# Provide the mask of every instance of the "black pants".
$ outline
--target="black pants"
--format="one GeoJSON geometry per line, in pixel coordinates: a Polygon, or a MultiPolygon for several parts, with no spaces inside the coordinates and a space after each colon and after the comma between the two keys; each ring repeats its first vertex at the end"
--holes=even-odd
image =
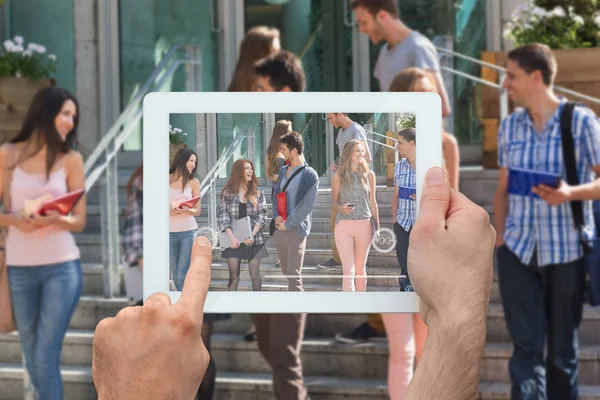
{"type": "Polygon", "coordinates": [[[524,265],[513,252],[505,245],[498,248],[498,271],[500,288],[507,326],[514,345],[514,350],[509,363],[509,371],[512,383],[511,399],[554,399],[561,400],[578,399],[578,348],[577,329],[582,319],[585,278],[584,266],[582,259],[569,263],[539,267],[535,255],[529,265],[524,265]],[[544,345],[547,337],[547,358],[544,360],[544,345]]]}
{"type": "Polygon", "coordinates": [[[410,231],[413,229],[411,228],[407,233],[396,221],[393,226],[394,231],[396,238],[396,252],[398,261],[400,266],[401,274],[399,281],[401,291],[414,291],[412,287],[408,273],[407,262],[407,256],[408,252],[410,231]]]}

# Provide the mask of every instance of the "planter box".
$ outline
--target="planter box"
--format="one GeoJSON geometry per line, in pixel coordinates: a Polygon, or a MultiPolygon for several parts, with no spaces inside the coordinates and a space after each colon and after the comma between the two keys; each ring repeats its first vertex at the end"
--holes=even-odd
{"type": "Polygon", "coordinates": [[[21,127],[25,115],[36,92],[43,87],[55,86],[55,80],[51,79],[46,79],[35,81],[28,78],[4,77],[0,77],[0,144],[10,140],[17,134],[21,127]]]}
{"type": "MultiPolygon", "coordinates": [[[[558,69],[554,85],[569,89],[596,98],[600,98],[600,48],[587,48],[583,49],[564,49],[552,50],[557,61],[558,69]]],[[[480,117],[484,125],[483,140],[483,168],[497,169],[497,134],[500,118],[499,90],[481,84],[480,91],[480,117]]],[[[482,52],[482,60],[500,66],[505,67],[507,57],[505,52],[482,52]]],[[[500,84],[498,72],[490,68],[482,67],[481,74],[482,78],[500,84]]],[[[556,89],[556,94],[585,104],[600,115],[600,105],[590,103],[584,100],[567,95],[556,89]]],[[[509,112],[513,112],[514,108],[509,100],[509,112]]]]}

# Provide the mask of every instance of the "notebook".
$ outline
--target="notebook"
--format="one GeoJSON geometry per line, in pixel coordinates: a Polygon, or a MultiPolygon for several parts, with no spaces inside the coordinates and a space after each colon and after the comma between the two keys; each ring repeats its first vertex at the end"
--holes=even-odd
{"type": "Polygon", "coordinates": [[[412,195],[416,195],[416,188],[414,188],[403,186],[399,186],[398,194],[398,198],[401,199],[410,199],[411,194],[412,195]]]}
{"type": "Polygon", "coordinates": [[[543,184],[550,187],[556,188],[560,185],[561,175],[527,169],[509,168],[508,183],[507,190],[509,194],[540,198],[530,190],[534,187],[543,184]]]}
{"type": "MultiPolygon", "coordinates": [[[[247,216],[238,220],[237,220],[232,223],[232,231],[233,235],[240,243],[245,240],[253,237],[250,217],[247,216]]],[[[228,235],[224,231],[219,233],[219,241],[222,248],[227,248],[231,247],[230,241],[228,235]]]]}
{"type": "Polygon", "coordinates": [[[40,207],[38,211],[39,215],[45,216],[48,211],[57,211],[63,215],[68,215],[72,210],[77,203],[85,193],[85,189],[81,189],[57,198],[44,202],[40,207]]]}

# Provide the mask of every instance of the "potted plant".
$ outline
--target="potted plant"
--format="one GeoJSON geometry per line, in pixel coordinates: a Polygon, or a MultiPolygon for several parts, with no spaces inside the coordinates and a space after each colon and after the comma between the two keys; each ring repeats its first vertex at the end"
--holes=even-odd
{"type": "MultiPolygon", "coordinates": [[[[503,36],[515,46],[536,42],[544,44],[551,48],[556,59],[558,68],[555,85],[573,90],[592,97],[600,98],[600,77],[597,73],[598,60],[600,60],[600,3],[596,0],[527,0],[517,7],[504,27],[503,36]]],[[[483,164],[485,168],[497,168],[497,132],[500,121],[499,94],[497,89],[482,85],[478,92],[480,96],[478,115],[483,124],[483,164]]],[[[482,52],[482,60],[504,67],[507,59],[506,52],[482,52]]],[[[483,79],[499,83],[500,75],[494,70],[484,67],[480,70],[483,79]]],[[[600,115],[600,106],[572,96],[567,96],[573,100],[582,101],[600,115]]],[[[512,104],[509,104],[509,113],[513,110],[512,104]]],[[[564,95],[559,90],[558,95],[564,95]]]]}
{"type": "Polygon", "coordinates": [[[6,140],[19,130],[26,111],[35,93],[43,86],[55,86],[55,80],[50,77],[56,72],[56,56],[52,54],[47,54],[45,46],[34,43],[26,44],[22,36],[16,36],[11,40],[6,40],[0,48],[0,141],[6,140]]]}
{"type": "Polygon", "coordinates": [[[169,141],[170,147],[169,151],[170,157],[169,165],[171,163],[177,151],[182,148],[186,147],[186,141],[187,133],[183,132],[180,128],[174,127],[171,125],[169,125],[169,141]]]}

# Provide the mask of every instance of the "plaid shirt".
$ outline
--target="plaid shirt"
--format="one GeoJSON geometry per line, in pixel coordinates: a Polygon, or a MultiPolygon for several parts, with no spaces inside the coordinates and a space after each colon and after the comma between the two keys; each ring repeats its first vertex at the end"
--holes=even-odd
{"type": "Polygon", "coordinates": [[[126,211],[126,216],[121,242],[124,252],[123,257],[123,261],[129,265],[136,264],[139,259],[143,257],[143,194],[141,184],[141,177],[133,182],[133,191],[132,198],[128,200],[128,205],[126,211]]]}
{"type": "MultiPolygon", "coordinates": [[[[256,206],[249,201],[247,203],[247,216],[249,216],[251,221],[251,227],[253,230],[255,225],[259,225],[261,228],[254,237],[253,245],[264,245],[264,239],[262,229],[266,224],[268,213],[267,203],[262,189],[259,189],[259,193],[256,206]]],[[[239,214],[239,195],[232,196],[228,193],[223,196],[219,206],[219,231],[222,232],[232,227],[232,222],[240,219],[239,214]]]]}
{"type": "MultiPolygon", "coordinates": [[[[407,158],[404,158],[396,163],[394,171],[394,185],[398,187],[402,186],[412,188],[416,188],[416,170],[411,168],[410,164],[407,158]]],[[[398,201],[398,207],[396,219],[398,223],[407,233],[416,222],[416,205],[414,200],[399,198],[398,201]]]]}
{"type": "MultiPolygon", "coordinates": [[[[529,264],[532,258],[534,250],[537,250],[538,264],[542,266],[572,262],[583,256],[578,231],[574,225],[570,203],[553,206],[538,198],[508,194],[508,211],[504,233],[504,240],[508,248],[518,256],[522,263],[529,264]]],[[[557,111],[551,117],[542,133],[536,133],[533,123],[526,110],[519,109],[502,121],[498,134],[499,166],[503,168],[520,168],[560,174],[565,183],[567,179],[563,159],[560,126],[560,116],[565,100],[561,99],[561,103],[557,111]]],[[[591,110],[578,106],[574,109],[572,127],[578,174],[580,184],[590,183],[594,178],[593,167],[600,164],[600,122],[591,110]]],[[[586,240],[591,240],[595,232],[592,208],[592,201],[583,201],[586,240]]]]}

